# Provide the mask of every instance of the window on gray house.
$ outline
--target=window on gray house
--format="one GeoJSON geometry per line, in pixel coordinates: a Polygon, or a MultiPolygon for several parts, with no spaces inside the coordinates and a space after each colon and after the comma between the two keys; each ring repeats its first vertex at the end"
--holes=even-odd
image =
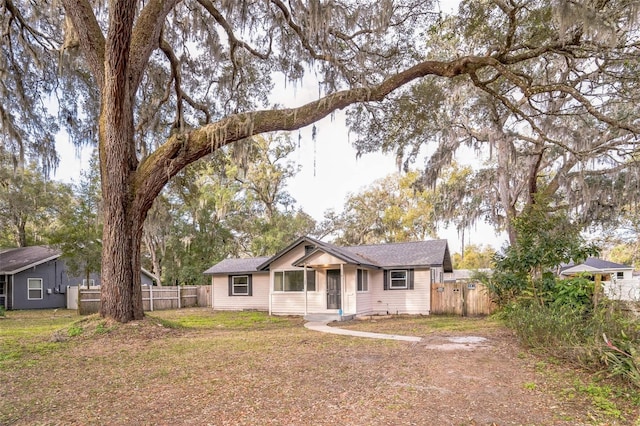
{"type": "Polygon", "coordinates": [[[36,300],[43,299],[43,280],[40,278],[28,278],[27,285],[28,283],[28,300],[36,300]]]}

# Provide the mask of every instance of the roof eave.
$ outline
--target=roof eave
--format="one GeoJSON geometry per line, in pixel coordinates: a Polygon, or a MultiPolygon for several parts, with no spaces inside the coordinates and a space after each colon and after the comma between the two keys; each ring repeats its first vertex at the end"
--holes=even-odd
{"type": "Polygon", "coordinates": [[[247,270],[245,271],[237,271],[215,272],[210,272],[206,271],[202,274],[204,275],[213,276],[219,276],[238,275],[262,273],[268,273],[268,269],[267,271],[255,270],[247,270]]]}
{"type": "Polygon", "coordinates": [[[61,257],[61,254],[57,254],[41,260],[32,263],[24,266],[15,270],[9,271],[0,271],[0,274],[9,275],[14,275],[24,271],[31,268],[61,257]]]}

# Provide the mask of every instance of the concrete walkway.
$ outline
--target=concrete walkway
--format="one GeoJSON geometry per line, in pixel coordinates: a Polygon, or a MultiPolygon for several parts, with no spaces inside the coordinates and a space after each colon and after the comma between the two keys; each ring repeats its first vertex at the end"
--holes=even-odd
{"type": "Polygon", "coordinates": [[[321,322],[311,321],[304,324],[305,328],[315,331],[334,334],[368,338],[383,339],[413,342],[419,342],[423,339],[420,337],[384,334],[344,329],[328,326],[326,322],[321,322]]]}

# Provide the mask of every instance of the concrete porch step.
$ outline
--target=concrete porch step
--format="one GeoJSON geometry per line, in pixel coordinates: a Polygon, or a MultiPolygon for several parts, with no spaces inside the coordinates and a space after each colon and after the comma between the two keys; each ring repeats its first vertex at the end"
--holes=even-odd
{"type": "Polygon", "coordinates": [[[311,313],[313,314],[308,314],[304,316],[304,320],[311,322],[320,322],[347,321],[356,317],[352,314],[348,315],[343,315],[341,316],[337,314],[327,313],[311,313]]]}

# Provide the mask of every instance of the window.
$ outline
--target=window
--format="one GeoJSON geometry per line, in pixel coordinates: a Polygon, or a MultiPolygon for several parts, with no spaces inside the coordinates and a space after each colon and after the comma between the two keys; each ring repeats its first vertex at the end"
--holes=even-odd
{"type": "Polygon", "coordinates": [[[405,270],[384,270],[384,290],[414,290],[414,269],[407,269],[405,270]]]}
{"type": "Polygon", "coordinates": [[[235,276],[229,276],[229,296],[252,296],[252,275],[237,275],[235,276]]]}
{"type": "MultiPolygon", "coordinates": [[[[95,286],[95,280],[93,279],[89,279],[89,286],[95,286]]],[[[82,285],[83,287],[87,287],[87,279],[83,279],[82,285]]]]}
{"type": "Polygon", "coordinates": [[[307,291],[316,291],[316,271],[314,270],[307,270],[307,291]]]}
{"type": "Polygon", "coordinates": [[[619,271],[617,272],[616,273],[616,278],[619,279],[624,279],[624,272],[620,271],[619,271]]]}
{"type": "Polygon", "coordinates": [[[36,300],[43,299],[43,280],[39,278],[29,278],[27,282],[28,286],[28,300],[36,300]]]}
{"type": "Polygon", "coordinates": [[[367,292],[368,290],[368,271],[363,269],[357,269],[357,291],[360,292],[367,292]]]}
{"type": "Polygon", "coordinates": [[[293,271],[282,271],[274,272],[274,291],[304,291],[304,270],[295,270],[293,271]]]}
{"type": "Polygon", "coordinates": [[[407,289],[407,270],[391,270],[390,273],[389,289],[407,289]]]}

